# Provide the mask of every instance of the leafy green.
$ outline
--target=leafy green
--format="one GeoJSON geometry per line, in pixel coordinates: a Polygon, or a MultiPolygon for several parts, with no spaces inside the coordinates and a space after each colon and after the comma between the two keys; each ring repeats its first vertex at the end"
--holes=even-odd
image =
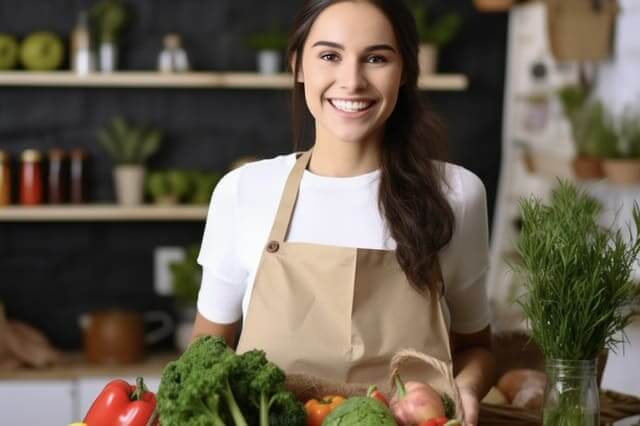
{"type": "Polygon", "coordinates": [[[147,130],[141,126],[134,126],[129,124],[121,117],[115,117],[112,121],[110,127],[98,130],[97,137],[98,142],[112,158],[115,163],[120,165],[135,164],[143,164],[152,155],[157,152],[160,147],[163,135],[159,130],[147,130]]]}
{"type": "Polygon", "coordinates": [[[363,396],[361,397],[353,397],[349,398],[335,408],[324,420],[323,426],[395,426],[396,423],[390,410],[383,404],[374,398],[363,396]]]}
{"type": "Polygon", "coordinates": [[[623,341],[615,336],[628,325],[634,315],[633,308],[639,295],[630,277],[640,251],[640,208],[636,202],[633,209],[634,232],[630,225],[628,238],[624,237],[622,231],[601,227],[598,223],[601,205],[582,190],[567,182],[560,181],[560,185],[553,193],[551,205],[547,206],[534,197],[521,200],[522,230],[516,245],[521,261],[511,266],[523,278],[526,294],[518,300],[529,320],[533,338],[548,358],[571,360],[593,359],[605,348],[613,350],[623,341]]]}
{"type": "Polygon", "coordinates": [[[276,425],[305,426],[306,416],[302,406],[284,386],[285,375],[276,365],[268,361],[264,352],[259,350],[254,350],[238,355],[228,349],[222,338],[210,336],[204,336],[195,340],[178,360],[168,364],[163,373],[158,394],[158,409],[162,426],[229,425],[241,426],[250,425],[268,426],[272,424],[276,425]]]}

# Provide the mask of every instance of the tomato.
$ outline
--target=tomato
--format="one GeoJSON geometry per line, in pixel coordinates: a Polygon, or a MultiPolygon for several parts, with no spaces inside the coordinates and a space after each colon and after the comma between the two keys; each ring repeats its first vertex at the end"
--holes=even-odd
{"type": "Polygon", "coordinates": [[[307,416],[307,426],[321,426],[324,418],[346,399],[342,396],[338,395],[330,395],[319,399],[311,399],[305,403],[305,409],[307,416]]]}

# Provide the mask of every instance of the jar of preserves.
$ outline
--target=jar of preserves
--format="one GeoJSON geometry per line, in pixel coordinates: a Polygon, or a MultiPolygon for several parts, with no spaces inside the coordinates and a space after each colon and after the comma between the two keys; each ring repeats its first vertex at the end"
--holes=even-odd
{"type": "Polygon", "coordinates": [[[77,148],[70,151],[70,200],[72,204],[82,204],[87,202],[87,195],[88,191],[87,186],[88,177],[87,172],[87,153],[82,149],[77,148]]]}
{"type": "Polygon", "coordinates": [[[37,205],[42,204],[43,200],[42,167],[42,157],[40,151],[32,149],[28,149],[23,151],[21,155],[20,180],[20,204],[25,205],[37,205]]]}
{"type": "Polygon", "coordinates": [[[56,148],[49,150],[48,173],[48,202],[52,204],[60,204],[67,201],[67,196],[68,186],[67,182],[68,178],[68,174],[66,154],[64,150],[56,148]]]}
{"type": "Polygon", "coordinates": [[[5,152],[0,150],[0,206],[5,206],[10,204],[11,200],[11,177],[9,161],[9,155],[5,152]]]}

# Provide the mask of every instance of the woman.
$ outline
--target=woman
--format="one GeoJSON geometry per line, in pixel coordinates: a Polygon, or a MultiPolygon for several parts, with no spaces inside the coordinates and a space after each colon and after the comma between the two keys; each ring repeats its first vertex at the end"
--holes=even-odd
{"type": "MultiPolygon", "coordinates": [[[[452,363],[468,426],[477,424],[478,402],[491,386],[494,372],[484,279],[488,261],[487,223],[484,186],[476,176],[461,167],[436,161],[438,139],[434,127],[424,120],[417,87],[417,38],[414,17],[400,0],[310,0],[296,21],[289,46],[290,64],[296,78],[293,96],[294,123],[297,142],[304,136],[305,118],[313,118],[313,150],[247,164],[225,175],[213,194],[199,260],[204,272],[193,335],[221,335],[232,347],[242,321],[238,352],[259,348],[287,372],[301,372],[346,383],[385,383],[389,359],[399,348],[412,347],[452,363]]],[[[425,366],[414,366],[404,377],[433,381],[425,366]]]]}

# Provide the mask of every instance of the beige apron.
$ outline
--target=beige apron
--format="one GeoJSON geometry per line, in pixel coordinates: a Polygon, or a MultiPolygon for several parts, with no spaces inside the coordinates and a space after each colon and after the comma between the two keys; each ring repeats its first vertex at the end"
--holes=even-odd
{"type": "Polygon", "coordinates": [[[394,251],[342,247],[285,241],[302,177],[311,157],[311,151],[307,151],[298,159],[287,180],[270,236],[261,259],[237,350],[240,354],[254,348],[264,349],[269,358],[289,374],[302,373],[341,383],[377,384],[383,388],[388,384],[389,364],[393,355],[401,348],[412,348],[444,361],[448,370],[447,379],[424,364],[406,365],[400,370],[404,380],[414,379],[429,383],[441,392],[451,392],[452,373],[449,334],[443,315],[438,292],[419,293],[411,286],[396,259],[394,251]]]}

